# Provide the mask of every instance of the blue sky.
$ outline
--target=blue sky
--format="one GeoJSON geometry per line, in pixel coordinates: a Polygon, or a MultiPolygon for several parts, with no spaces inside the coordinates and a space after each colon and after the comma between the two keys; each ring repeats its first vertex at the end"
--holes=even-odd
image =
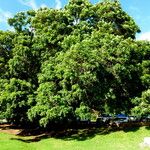
{"type": "MultiPolygon", "coordinates": [[[[0,0],[0,30],[5,30],[10,29],[10,28],[7,23],[7,18],[11,17],[16,13],[20,11],[25,11],[31,9],[37,9],[40,7],[45,7],[45,6],[59,9],[60,8],[64,6],[64,5],[68,3],[68,0],[0,0]]],[[[120,0],[121,3],[123,8],[129,15],[133,17],[136,22],[139,26],[142,32],[139,34],[137,36],[138,39],[145,39],[150,40],[150,0],[140,1],[142,0],[120,0]]],[[[101,0],[91,0],[92,3],[96,3],[100,1],[101,0]]]]}

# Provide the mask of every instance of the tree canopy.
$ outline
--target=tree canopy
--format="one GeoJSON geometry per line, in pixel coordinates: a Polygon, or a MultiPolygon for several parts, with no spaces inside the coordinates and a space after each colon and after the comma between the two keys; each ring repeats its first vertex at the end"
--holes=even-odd
{"type": "Polygon", "coordinates": [[[0,31],[0,109],[0,114],[12,123],[21,124],[28,122],[46,127],[52,123],[61,123],[78,118],[90,118],[93,109],[102,113],[119,113],[123,112],[129,114],[133,113],[141,115],[150,113],[150,53],[150,43],[147,41],[139,41],[135,40],[136,34],[141,31],[134,21],[122,8],[120,2],[113,0],[103,1],[94,5],[87,0],[69,0],[69,2],[63,9],[42,8],[36,10],[30,10],[26,12],[20,12],[8,20],[9,25],[13,27],[15,31],[0,31]]]}

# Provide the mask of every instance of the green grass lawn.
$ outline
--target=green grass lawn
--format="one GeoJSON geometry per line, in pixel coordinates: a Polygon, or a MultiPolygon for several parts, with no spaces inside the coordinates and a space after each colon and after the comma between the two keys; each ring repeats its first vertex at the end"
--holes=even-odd
{"type": "MultiPolygon", "coordinates": [[[[150,136],[150,128],[148,127],[142,127],[140,128],[133,128],[129,130],[125,130],[109,132],[104,132],[101,130],[94,129],[97,131],[92,130],[92,131],[83,129],[79,131],[66,136],[57,136],[53,137],[43,136],[36,138],[32,136],[17,136],[4,133],[0,133],[0,150],[141,150],[140,146],[139,148],[139,143],[143,142],[144,137],[149,136],[150,136]]],[[[150,150],[150,148],[146,148],[143,150],[150,150]]]]}

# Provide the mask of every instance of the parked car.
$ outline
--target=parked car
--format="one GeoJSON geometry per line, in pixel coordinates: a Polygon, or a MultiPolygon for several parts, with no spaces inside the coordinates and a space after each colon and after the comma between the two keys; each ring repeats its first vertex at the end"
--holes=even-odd
{"type": "Polygon", "coordinates": [[[80,119],[80,123],[83,124],[90,124],[90,119],[80,119]]]}
{"type": "Polygon", "coordinates": [[[127,115],[123,114],[119,114],[115,116],[112,120],[110,124],[111,125],[120,126],[121,124],[128,123],[130,119],[129,118],[127,115]]]}
{"type": "Polygon", "coordinates": [[[142,117],[141,115],[140,121],[145,122],[150,122],[150,115],[143,115],[142,117]]]}
{"type": "Polygon", "coordinates": [[[112,118],[112,116],[108,114],[102,114],[98,116],[96,122],[98,124],[108,124],[112,118]]]}
{"type": "Polygon", "coordinates": [[[77,118],[77,123],[81,125],[85,125],[90,124],[91,120],[88,118],[77,118]]]}
{"type": "Polygon", "coordinates": [[[139,117],[135,116],[129,116],[129,121],[132,122],[138,122],[139,121],[139,117]]]}

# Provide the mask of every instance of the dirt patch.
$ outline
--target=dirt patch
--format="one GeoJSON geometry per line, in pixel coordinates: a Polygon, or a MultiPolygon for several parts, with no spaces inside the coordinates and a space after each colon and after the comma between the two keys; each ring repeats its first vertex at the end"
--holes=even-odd
{"type": "Polygon", "coordinates": [[[21,133],[22,131],[22,129],[19,129],[15,128],[15,126],[8,124],[0,124],[0,133],[6,133],[16,135],[21,133]]]}

